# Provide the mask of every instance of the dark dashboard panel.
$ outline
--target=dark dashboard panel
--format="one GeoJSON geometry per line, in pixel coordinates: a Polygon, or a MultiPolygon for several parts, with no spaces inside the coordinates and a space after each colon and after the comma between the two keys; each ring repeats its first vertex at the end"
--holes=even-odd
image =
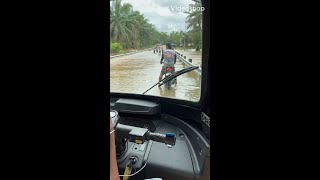
{"type": "Polygon", "coordinates": [[[122,117],[120,121],[118,122],[122,124],[138,127],[145,128],[146,128],[150,130],[151,132],[155,132],[156,128],[155,123],[152,121],[146,119],[142,119],[129,117],[122,117]]]}
{"type": "MultiPolygon", "coordinates": [[[[194,179],[195,177],[200,175],[199,172],[203,168],[202,163],[203,163],[202,158],[196,155],[202,147],[206,152],[208,150],[194,142],[196,144],[191,144],[193,137],[187,137],[190,132],[186,132],[179,127],[168,122],[168,120],[161,119],[155,120],[147,120],[141,119],[140,122],[137,118],[120,117],[120,123],[123,124],[139,127],[143,127],[148,123],[153,131],[157,133],[173,133],[177,135],[176,143],[174,146],[170,147],[162,143],[151,141],[146,141],[143,145],[138,145],[131,142],[127,143],[126,153],[120,158],[118,158],[119,173],[123,173],[126,165],[130,157],[136,157],[139,159],[137,164],[133,165],[135,169],[141,169],[147,160],[147,166],[138,174],[130,178],[133,180],[138,179],[160,177],[167,180],[184,178],[185,180],[194,179]]],[[[169,118],[165,114],[166,119],[169,118]]]]}
{"type": "MultiPolygon", "coordinates": [[[[167,180],[182,179],[188,180],[194,179],[194,173],[191,156],[187,143],[189,143],[182,137],[177,137],[175,146],[169,147],[163,143],[153,142],[149,156],[148,161],[148,165],[146,168],[146,177],[149,178],[156,177],[160,177],[167,180]]],[[[172,125],[164,121],[156,132],[161,133],[171,132],[179,135],[181,131],[179,128],[172,125]]]]}
{"type": "Polygon", "coordinates": [[[210,165],[206,165],[205,160],[209,158],[208,154],[210,151],[210,141],[206,139],[204,134],[198,129],[184,121],[173,116],[165,114],[162,114],[160,106],[156,103],[147,101],[122,99],[111,99],[114,100],[110,102],[111,108],[117,110],[120,116],[119,123],[136,127],[146,128],[155,133],[172,133],[176,134],[176,144],[170,147],[168,145],[150,140],[138,145],[131,142],[121,143],[126,145],[125,150],[122,155],[118,157],[119,174],[123,174],[126,165],[130,157],[135,157],[138,159],[137,163],[133,166],[135,171],[140,169],[147,163],[143,170],[129,179],[134,180],[149,178],[154,178],[158,177],[167,180],[185,179],[183,180],[205,179],[209,178],[203,176],[204,168],[208,169],[210,165]],[[135,107],[135,102],[138,105],[135,107]]]}
{"type": "Polygon", "coordinates": [[[161,110],[160,105],[154,102],[144,100],[132,99],[121,98],[113,102],[109,103],[113,105],[112,108],[118,111],[119,112],[131,113],[138,114],[151,115],[160,113],[161,110]]]}
{"type": "MultiPolygon", "coordinates": [[[[138,163],[134,165],[134,169],[140,169],[145,163],[144,158],[147,162],[147,165],[140,175],[129,179],[138,179],[142,177],[147,178],[160,177],[167,180],[180,178],[183,176],[185,180],[194,179],[193,165],[188,145],[186,139],[182,137],[178,137],[174,146],[170,147],[162,143],[152,141],[146,142],[142,145],[138,145],[130,142],[128,143],[128,147],[125,155],[118,159],[118,165],[121,173],[123,173],[125,168],[126,164],[130,157],[136,157],[139,159],[138,163]]],[[[170,132],[176,134],[181,134],[182,131],[177,127],[170,124],[164,121],[156,122],[157,126],[155,132],[160,133],[165,133],[170,132]]],[[[141,121],[142,125],[145,122],[141,121]]]]}
{"type": "Polygon", "coordinates": [[[146,178],[159,177],[163,179],[170,180],[180,179],[189,180],[194,179],[194,175],[192,163],[189,150],[187,145],[185,141],[181,140],[177,140],[176,145],[169,149],[168,151],[168,147],[164,144],[154,142],[151,149],[148,160],[148,165],[146,168],[146,178]]]}

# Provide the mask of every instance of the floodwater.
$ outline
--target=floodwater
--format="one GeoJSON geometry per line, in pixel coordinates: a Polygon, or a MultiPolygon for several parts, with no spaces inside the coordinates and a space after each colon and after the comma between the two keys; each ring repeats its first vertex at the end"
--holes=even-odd
{"type": "Polygon", "coordinates": [[[195,51],[195,49],[189,50],[190,49],[186,50],[182,50],[180,49],[175,51],[179,52],[180,54],[184,54],[182,55],[187,57],[187,60],[192,59],[192,63],[195,65],[201,66],[202,62],[201,64],[202,58],[201,59],[202,54],[201,56],[202,52],[200,51],[195,51]]]}
{"type": "MultiPolygon", "coordinates": [[[[123,56],[110,59],[110,92],[117,92],[135,94],[141,94],[157,83],[160,73],[162,66],[160,63],[161,56],[158,53],[154,54],[152,49],[152,51],[145,51],[130,55],[123,56]]],[[[152,89],[147,92],[146,95],[160,96],[186,100],[193,101],[198,101],[200,97],[200,84],[201,80],[198,74],[192,71],[181,75],[177,79],[177,86],[173,85],[169,90],[163,86],[160,87],[156,86],[152,89]]],[[[176,68],[176,72],[187,67],[181,62],[177,59],[176,68]]]]}

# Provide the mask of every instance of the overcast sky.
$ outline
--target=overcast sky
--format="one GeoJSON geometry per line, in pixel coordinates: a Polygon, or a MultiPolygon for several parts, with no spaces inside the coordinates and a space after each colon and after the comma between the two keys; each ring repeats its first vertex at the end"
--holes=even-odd
{"type": "MultiPolygon", "coordinates": [[[[189,5],[194,3],[190,0],[122,0],[122,2],[130,3],[133,7],[133,10],[139,11],[140,13],[144,15],[145,18],[149,20],[149,23],[154,24],[158,31],[165,32],[185,30],[185,22],[186,14],[177,10],[173,10],[172,7],[188,7],[189,5]]],[[[113,1],[110,1],[110,6],[112,2],[113,1]]]]}

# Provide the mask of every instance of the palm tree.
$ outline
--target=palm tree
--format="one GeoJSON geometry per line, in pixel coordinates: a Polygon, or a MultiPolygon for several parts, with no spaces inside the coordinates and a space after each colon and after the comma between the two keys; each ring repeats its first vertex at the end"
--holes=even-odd
{"type": "Polygon", "coordinates": [[[112,4],[110,11],[110,37],[112,41],[117,42],[122,42],[125,46],[129,46],[138,38],[139,30],[138,31],[139,24],[136,19],[137,17],[132,8],[132,5],[128,3],[124,3],[122,4],[121,0],[115,0],[112,4]]]}
{"type": "MultiPolygon", "coordinates": [[[[200,11],[194,11],[190,12],[185,12],[188,14],[187,19],[187,29],[191,28],[194,29],[200,29],[201,31],[202,27],[202,12],[200,11]]],[[[194,0],[192,1],[196,3],[194,4],[189,4],[190,8],[201,8],[201,2],[198,0],[194,0]]]]}
{"type": "Polygon", "coordinates": [[[144,15],[140,14],[140,12],[136,11],[132,15],[136,17],[136,20],[138,23],[139,24],[138,29],[138,37],[135,42],[138,47],[151,45],[151,41],[153,29],[153,27],[150,23],[149,24],[147,19],[145,19],[144,15]]]}
{"type": "MultiPolygon", "coordinates": [[[[193,11],[191,12],[184,12],[188,14],[189,15],[185,18],[187,19],[186,24],[187,22],[187,29],[191,29],[194,38],[193,39],[194,46],[196,49],[196,51],[199,51],[201,49],[202,45],[202,16],[203,16],[201,11],[193,11]],[[196,34],[199,33],[199,35],[196,34]]],[[[201,7],[201,3],[200,0],[191,0],[195,3],[188,6],[191,8],[199,8],[201,7]]]]}
{"type": "Polygon", "coordinates": [[[137,11],[134,11],[131,4],[127,3],[124,3],[120,0],[115,0],[112,4],[110,10],[110,40],[113,42],[120,42],[124,48],[134,47],[132,48],[143,47],[147,47],[155,44],[167,42],[168,36],[166,33],[161,32],[157,31],[156,27],[148,22],[148,19],[145,19],[144,15],[137,11]]]}

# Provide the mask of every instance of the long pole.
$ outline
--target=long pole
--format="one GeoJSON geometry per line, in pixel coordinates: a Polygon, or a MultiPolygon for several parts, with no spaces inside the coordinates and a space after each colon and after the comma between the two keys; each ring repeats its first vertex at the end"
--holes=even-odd
{"type": "Polygon", "coordinates": [[[184,40],[184,52],[185,50],[185,46],[186,34],[186,20],[185,22],[185,27],[184,40]]]}

